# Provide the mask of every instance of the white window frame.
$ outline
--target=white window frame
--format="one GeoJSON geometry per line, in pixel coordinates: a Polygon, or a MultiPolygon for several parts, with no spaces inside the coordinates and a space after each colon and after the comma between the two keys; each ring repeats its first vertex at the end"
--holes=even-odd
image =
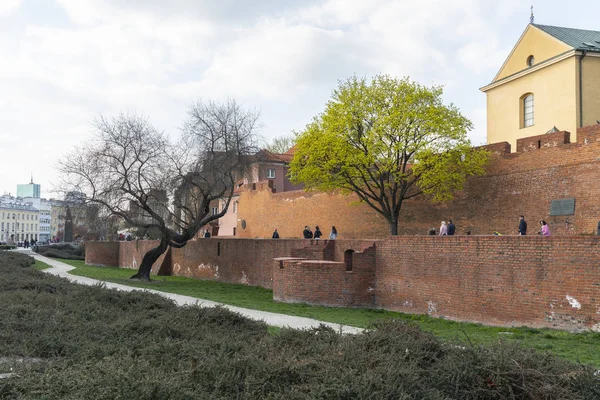
{"type": "Polygon", "coordinates": [[[267,178],[270,179],[275,179],[276,173],[274,168],[268,168],[267,171],[267,178]],[[272,171],[272,175],[271,173],[272,171]]]}
{"type": "Polygon", "coordinates": [[[534,125],[534,96],[532,92],[523,98],[523,128],[530,127],[534,125]]]}

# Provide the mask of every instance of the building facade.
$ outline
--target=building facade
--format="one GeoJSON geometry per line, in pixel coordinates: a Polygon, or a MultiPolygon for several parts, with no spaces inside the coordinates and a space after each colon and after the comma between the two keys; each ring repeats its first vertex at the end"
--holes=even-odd
{"type": "Polygon", "coordinates": [[[39,211],[39,226],[38,239],[40,241],[46,241],[50,240],[51,236],[51,216],[52,200],[30,197],[23,198],[23,202],[30,204],[39,211]]]}
{"type": "Polygon", "coordinates": [[[39,211],[30,204],[18,201],[12,201],[10,202],[0,202],[0,241],[5,242],[12,241],[16,243],[20,243],[26,241],[38,240],[39,236],[39,211]]]}
{"type": "Polygon", "coordinates": [[[481,89],[487,95],[487,144],[508,141],[514,151],[518,139],[559,131],[571,132],[571,140],[577,141],[576,133],[578,128],[594,124],[600,119],[600,32],[587,30],[532,24],[528,25],[492,82],[481,89]]]}
{"type": "Polygon", "coordinates": [[[26,198],[24,197],[38,198],[38,200],[41,196],[41,184],[34,184],[33,176],[29,184],[17,184],[17,197],[26,198]]]}

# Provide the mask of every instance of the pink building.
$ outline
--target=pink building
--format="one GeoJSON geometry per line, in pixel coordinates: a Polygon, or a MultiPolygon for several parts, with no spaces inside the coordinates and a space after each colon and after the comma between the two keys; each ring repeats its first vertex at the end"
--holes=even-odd
{"type": "MultiPolygon", "coordinates": [[[[293,157],[295,147],[293,147],[283,154],[275,154],[265,150],[261,150],[252,156],[252,160],[248,172],[244,178],[240,180],[236,188],[236,192],[232,198],[229,208],[224,216],[218,220],[219,225],[218,236],[236,236],[236,232],[238,219],[238,209],[239,191],[244,189],[244,187],[252,187],[260,182],[264,183],[270,186],[273,192],[282,192],[302,189],[304,186],[300,184],[295,185],[290,182],[287,176],[289,168],[289,164],[293,157]]],[[[225,207],[226,201],[220,200],[211,203],[211,212],[216,214],[225,207]]]]}

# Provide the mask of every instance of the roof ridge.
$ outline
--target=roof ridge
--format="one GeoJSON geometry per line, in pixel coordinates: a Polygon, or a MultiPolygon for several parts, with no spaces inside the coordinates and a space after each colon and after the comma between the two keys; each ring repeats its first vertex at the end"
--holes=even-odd
{"type": "Polygon", "coordinates": [[[596,30],[585,29],[568,27],[552,25],[540,24],[535,24],[534,22],[533,26],[540,27],[545,27],[563,29],[574,30],[578,31],[589,32],[600,33],[600,31],[596,30]]]}

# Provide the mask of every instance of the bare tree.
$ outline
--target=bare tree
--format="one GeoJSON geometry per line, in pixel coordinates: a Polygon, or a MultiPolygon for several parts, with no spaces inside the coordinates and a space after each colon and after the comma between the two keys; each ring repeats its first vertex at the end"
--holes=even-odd
{"type": "Polygon", "coordinates": [[[295,135],[286,135],[274,138],[267,144],[266,149],[272,153],[278,154],[282,154],[287,152],[290,148],[294,146],[296,138],[295,135]]]}
{"type": "Polygon", "coordinates": [[[244,173],[250,155],[257,151],[258,112],[242,109],[233,99],[224,103],[196,102],[190,106],[180,141],[173,144],[168,137],[154,128],[147,119],[134,115],[120,115],[111,119],[101,117],[94,122],[95,136],[93,140],[69,154],[60,164],[64,190],[76,190],[87,195],[87,201],[97,204],[107,213],[119,217],[132,227],[158,230],[161,234],[160,243],[145,254],[138,271],[132,278],[149,280],[152,265],[169,247],[180,248],[196,235],[202,226],[221,217],[226,213],[237,181],[244,173]],[[221,199],[226,206],[214,215],[209,208],[211,201],[221,199]]]}

